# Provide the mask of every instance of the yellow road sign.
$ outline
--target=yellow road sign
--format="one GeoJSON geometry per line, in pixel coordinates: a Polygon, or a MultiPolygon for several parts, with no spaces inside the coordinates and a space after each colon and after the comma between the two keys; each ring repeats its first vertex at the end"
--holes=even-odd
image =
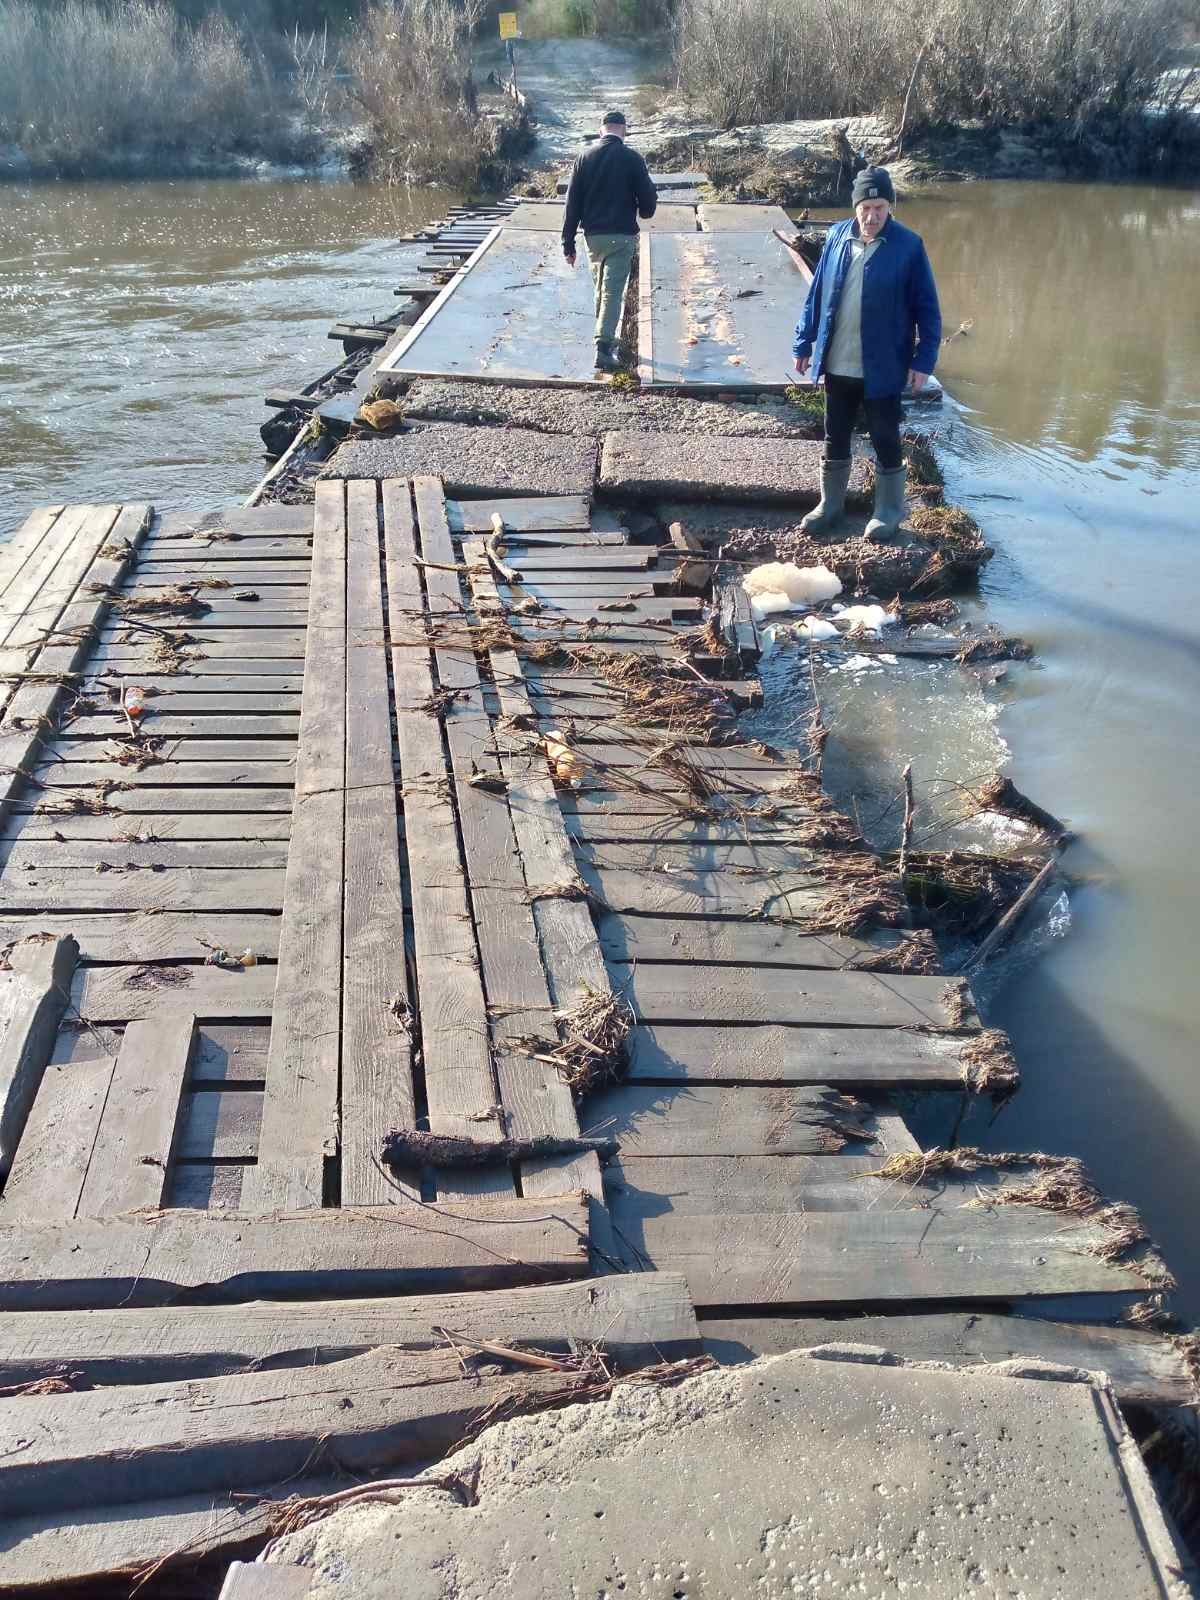
{"type": "Polygon", "coordinates": [[[516,12],[500,12],[499,17],[499,34],[501,39],[508,39],[518,37],[518,17],[516,12]]]}

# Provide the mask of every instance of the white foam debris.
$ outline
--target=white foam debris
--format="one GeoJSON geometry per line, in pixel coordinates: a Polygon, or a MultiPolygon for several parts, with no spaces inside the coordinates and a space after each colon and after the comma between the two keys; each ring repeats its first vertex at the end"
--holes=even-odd
{"type": "Polygon", "coordinates": [[[763,564],[750,570],[743,580],[743,590],[749,597],[784,594],[790,605],[797,607],[809,607],[835,598],[842,590],[841,582],[834,573],[824,566],[800,568],[793,563],[772,562],[763,564]]]}
{"type": "Polygon", "coordinates": [[[750,601],[751,616],[755,622],[761,622],[770,616],[792,610],[792,602],[788,595],[781,591],[767,591],[754,594],[750,601]]]}
{"type": "Polygon", "coordinates": [[[899,620],[897,616],[880,605],[870,605],[864,604],[841,607],[837,612],[839,622],[847,624],[847,632],[879,638],[884,628],[894,626],[899,620]]]}
{"type": "Polygon", "coordinates": [[[797,625],[795,630],[798,636],[816,640],[824,640],[838,637],[839,631],[832,622],[814,615],[808,615],[797,625]]]}

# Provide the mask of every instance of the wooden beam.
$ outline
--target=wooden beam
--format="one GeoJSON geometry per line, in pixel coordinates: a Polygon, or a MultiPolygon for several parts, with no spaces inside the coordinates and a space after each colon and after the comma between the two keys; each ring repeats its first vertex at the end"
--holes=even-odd
{"type": "Polygon", "coordinates": [[[8,958],[10,972],[2,1002],[7,1013],[0,1049],[0,1176],[8,1173],[52,1052],[58,1026],[70,1000],[72,976],[79,958],[79,946],[68,933],[58,937],[34,936],[15,945],[8,958]]]}
{"type": "Polygon", "coordinates": [[[709,1085],[681,1088],[651,1088],[640,1085],[622,1085],[591,1096],[584,1113],[585,1132],[617,1139],[622,1155],[665,1156],[748,1156],[841,1151],[850,1142],[871,1141],[874,1134],[871,1112],[833,1090],[820,1088],[731,1088],[709,1085]]]}
{"type": "Polygon", "coordinates": [[[964,1366],[1027,1359],[1106,1373],[1123,1404],[1195,1405],[1197,1386],[1180,1349],[1165,1335],[1128,1328],[1069,1323],[972,1311],[943,1313],[848,1316],[837,1318],[765,1316],[705,1321],[701,1326],[706,1350],[725,1365],[831,1342],[876,1345],[908,1359],[964,1366]]]}
{"type": "Polygon", "coordinates": [[[77,1215],[100,1217],[162,1205],[175,1152],[183,1091],[196,1038],[196,1017],[187,1011],[160,1014],[154,1021],[133,1022],[125,1030],[103,1110],[94,1147],[77,1208],[77,1215]]]}
{"type": "Polygon", "coordinates": [[[317,485],[313,532],[313,562],[291,844],[284,888],[279,960],[258,1163],[246,1176],[246,1208],[265,1211],[323,1204],[326,1161],[336,1154],[341,1015],[342,945],[342,872],[346,743],[346,587],[347,531],[344,483],[332,481],[317,485]]]}
{"type": "Polygon", "coordinates": [[[1106,1260],[1101,1252],[1113,1239],[1103,1225],[1028,1206],[971,1210],[958,1204],[951,1208],[927,1207],[894,1212],[726,1214],[703,1216],[647,1215],[628,1243],[639,1265],[685,1273],[697,1306],[795,1305],[859,1305],[890,1301],[1018,1299],[1087,1293],[1142,1294],[1151,1285],[1132,1263],[1106,1260]]]}
{"type": "MultiPolygon", "coordinates": [[[[569,531],[588,532],[590,525],[590,502],[583,494],[558,496],[516,497],[501,499],[447,500],[446,509],[451,531],[456,534],[491,533],[493,515],[501,514],[506,530],[515,541],[525,533],[569,531]]],[[[614,536],[597,536],[596,544],[612,542],[614,536]]]]}
{"type": "MultiPolygon", "coordinates": [[[[433,1131],[484,1141],[498,1140],[503,1133],[493,1110],[498,1097],[490,1056],[487,1013],[450,784],[451,778],[436,702],[432,650],[394,648],[392,656],[398,744],[417,973],[417,998],[430,1125],[433,1131]]],[[[389,616],[393,641],[425,614],[425,596],[418,567],[410,484],[405,480],[386,483],[383,492],[389,616]]],[[[450,615],[449,602],[435,590],[430,595],[430,610],[450,615]]]]}
{"type": "MultiPolygon", "coordinates": [[[[412,1054],[412,997],[408,983],[381,562],[380,522],[374,481],[347,484],[346,796],[343,895],[341,1125],[341,1204],[347,1205],[386,1204],[397,1199],[396,1185],[406,1180],[385,1173],[380,1163],[384,1137],[393,1130],[417,1126],[412,1054]]],[[[408,1182],[406,1192],[419,1197],[419,1188],[408,1182]]]]}
{"type": "Polygon", "coordinates": [[[717,1026],[708,1023],[688,1025],[655,1024],[634,1027],[626,1042],[628,1080],[647,1083],[824,1084],[843,1089],[882,1089],[898,1087],[964,1088],[968,1076],[962,1052],[974,1037],[904,1028],[832,1028],[777,1025],[717,1026]]]}
{"type": "Polygon", "coordinates": [[[528,1345],[557,1352],[598,1344],[623,1368],[699,1353],[699,1333],[683,1279],[676,1274],[638,1274],[569,1283],[486,1292],[339,1301],[256,1302],[235,1307],[197,1306],[83,1311],[67,1319],[57,1312],[0,1314],[0,1383],[30,1383],[68,1366],[92,1385],[137,1384],[226,1375],[259,1367],[305,1369],[382,1346],[425,1352],[444,1346],[444,1331],[511,1347],[528,1345]]]}
{"type": "Polygon", "coordinates": [[[111,1308],[166,1304],[184,1295],[196,1302],[226,1302],[302,1294],[307,1297],[446,1292],[580,1277],[587,1268],[588,1211],[579,1195],[547,1200],[475,1200],[440,1205],[293,1211],[263,1215],[170,1211],[74,1222],[55,1227],[0,1227],[0,1310],[111,1308]]]}
{"type": "Polygon", "coordinates": [[[321,1367],[33,1397],[23,1401],[21,1427],[25,1448],[0,1456],[0,1488],[8,1516],[32,1515],[50,1506],[86,1508],[242,1488],[301,1474],[327,1451],[345,1472],[372,1475],[435,1458],[456,1444],[488,1407],[502,1403],[534,1411],[573,1382],[570,1373],[511,1369],[502,1376],[464,1375],[456,1349],[413,1353],[383,1348],[321,1367]]]}

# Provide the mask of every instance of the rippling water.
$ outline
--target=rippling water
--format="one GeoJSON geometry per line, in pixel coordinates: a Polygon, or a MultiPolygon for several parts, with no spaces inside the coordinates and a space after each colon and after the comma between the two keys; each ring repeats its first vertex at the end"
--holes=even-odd
{"type": "Polygon", "coordinates": [[[34,504],[66,500],[150,499],[172,507],[213,506],[244,498],[262,473],[256,430],[267,415],[262,398],[273,387],[298,387],[339,359],[340,347],[324,336],[335,319],[387,308],[405,251],[395,237],[443,213],[451,198],[444,193],[342,183],[184,181],[155,183],[0,185],[0,532],[10,531],[34,504]]]}
{"type": "MultiPolygon", "coordinates": [[[[955,400],[940,423],[950,494],[972,508],[998,549],[981,587],[991,617],[1034,642],[1039,658],[987,698],[944,669],[863,678],[855,710],[831,742],[830,777],[867,811],[910,755],[928,805],[937,785],[968,780],[1010,752],[1014,780],[1081,833],[1066,863],[1081,878],[1070,894],[1069,933],[1041,946],[1037,962],[1006,961],[987,984],[992,1017],[1016,1037],[1025,1087],[985,1136],[993,1144],[1081,1153],[1108,1193],[1137,1203],[1184,1282],[1184,1304],[1200,1315],[1200,1246],[1192,1222],[1200,1202],[1200,991],[1195,956],[1200,880],[1195,838],[1200,777],[1200,319],[1197,315],[1200,194],[1146,187],[979,184],[928,194],[902,212],[929,240],[949,329],[974,321],[945,351],[941,372],[955,400]]],[[[394,238],[446,209],[447,196],[336,184],[200,182],[4,188],[0,220],[0,525],[13,527],[32,505],[59,500],[149,497],[168,507],[235,504],[260,476],[256,434],[267,389],[299,385],[338,357],[324,333],[333,319],[383,307],[405,258],[394,238]]]]}

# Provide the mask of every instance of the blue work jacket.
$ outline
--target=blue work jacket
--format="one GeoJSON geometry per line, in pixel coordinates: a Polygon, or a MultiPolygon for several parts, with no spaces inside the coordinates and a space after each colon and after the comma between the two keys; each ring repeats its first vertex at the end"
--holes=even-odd
{"type": "MultiPolygon", "coordinates": [[[[905,389],[909,369],[932,374],[940,345],[941,316],[934,278],[922,238],[890,216],[877,238],[882,242],[864,265],[862,293],[862,348],[865,398],[871,399],[900,394],[905,389]]],[[[822,375],[833,332],[835,317],[851,258],[851,240],[859,235],[857,220],[852,218],[833,227],[828,234],[795,335],[793,350],[796,357],[811,356],[809,375],[814,381],[822,375]]]]}

